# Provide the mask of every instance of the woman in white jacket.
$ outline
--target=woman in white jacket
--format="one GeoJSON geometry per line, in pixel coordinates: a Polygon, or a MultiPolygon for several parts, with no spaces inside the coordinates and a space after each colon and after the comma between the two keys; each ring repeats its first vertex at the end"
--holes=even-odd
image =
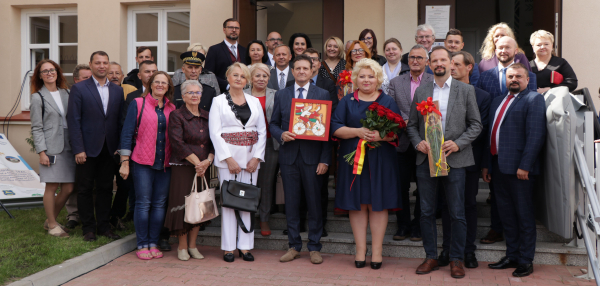
{"type": "MultiPolygon", "coordinates": [[[[221,184],[226,180],[235,180],[256,185],[259,165],[264,159],[266,140],[266,125],[260,101],[252,95],[243,93],[243,89],[251,78],[249,70],[244,64],[235,63],[227,69],[226,76],[230,87],[229,91],[216,97],[213,102],[209,115],[209,129],[211,140],[215,148],[215,155],[214,164],[219,170],[219,179],[221,184]]],[[[222,207],[222,225],[221,248],[225,251],[224,258],[225,262],[234,262],[234,256],[233,251],[237,248],[240,256],[246,261],[255,261],[250,251],[254,245],[254,232],[246,233],[237,225],[234,209],[222,207]],[[236,245],[236,234],[238,238],[236,245]]],[[[249,212],[240,211],[241,219],[246,226],[250,226],[252,218],[249,212]]]]}

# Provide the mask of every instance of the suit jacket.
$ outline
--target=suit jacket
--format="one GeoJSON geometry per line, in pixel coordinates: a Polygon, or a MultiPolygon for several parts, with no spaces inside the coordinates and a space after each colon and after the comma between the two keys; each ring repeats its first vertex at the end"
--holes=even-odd
{"type": "MultiPolygon", "coordinates": [[[[269,129],[273,138],[275,138],[281,145],[279,150],[280,154],[279,159],[279,164],[289,165],[293,164],[297,159],[302,158],[305,164],[310,165],[315,165],[319,163],[324,163],[330,165],[332,156],[332,149],[329,141],[320,141],[299,139],[284,143],[281,139],[282,133],[289,130],[289,123],[292,99],[295,98],[294,86],[291,86],[277,92],[275,96],[273,113],[269,125],[269,129]]],[[[330,94],[326,91],[320,88],[310,85],[306,95],[306,99],[323,100],[330,100],[330,94]]]]}
{"type": "MultiPolygon", "coordinates": [[[[215,89],[208,85],[201,83],[202,87],[202,94],[201,99],[199,104],[199,108],[209,111],[211,107],[213,100],[217,95],[215,89]]],[[[177,109],[185,105],[185,104],[182,98],[181,89],[181,85],[176,85],[174,88],[173,102],[174,102],[177,109]]]]}
{"type": "Polygon", "coordinates": [[[69,97],[67,119],[72,150],[74,155],[85,151],[88,157],[96,157],[100,154],[105,142],[111,155],[119,148],[121,120],[120,121],[121,111],[124,100],[123,89],[119,86],[108,82],[109,98],[105,115],[102,102],[94,81],[93,76],[88,79],[80,82],[72,86],[71,93],[69,97]]]}
{"type": "MultiPolygon", "coordinates": [[[[219,43],[210,47],[207,53],[205,63],[205,69],[212,72],[216,75],[220,90],[223,92],[227,90],[226,88],[228,84],[225,74],[229,66],[233,64],[231,57],[231,53],[229,48],[223,41],[219,43]]],[[[237,48],[237,54],[242,64],[246,61],[246,49],[238,43],[237,48]]]]}
{"type": "MultiPolygon", "coordinates": [[[[337,89],[334,83],[331,79],[326,78],[319,74],[317,77],[316,86],[329,92],[331,101],[332,101],[332,109],[331,114],[333,114],[339,102],[339,100],[337,96],[337,89]]],[[[295,82],[296,81],[288,81],[286,85],[286,88],[292,86],[294,86],[295,82]]]]}
{"type": "MultiPolygon", "coordinates": [[[[462,168],[475,164],[474,160],[471,143],[476,139],[482,130],[482,126],[473,86],[453,79],[452,78],[445,122],[444,139],[454,141],[459,148],[459,152],[454,152],[447,157],[447,163],[453,168],[462,168]]],[[[423,140],[425,140],[425,129],[423,115],[418,111],[415,104],[427,100],[428,97],[433,97],[433,83],[426,83],[419,86],[416,91],[411,105],[409,121],[407,125],[407,131],[410,140],[415,147],[423,140]]],[[[419,165],[425,161],[427,155],[421,152],[417,152],[416,164],[419,165]]]]}
{"type": "MultiPolygon", "coordinates": [[[[266,97],[265,101],[265,105],[266,123],[270,122],[272,116],[276,91],[272,89],[267,87],[265,97],[266,97]]],[[[273,142],[274,146],[274,150],[279,150],[279,143],[272,137],[273,142]]],[[[244,89],[244,93],[252,95],[252,88],[250,87],[246,89],[244,89]]]]}
{"type": "MultiPolygon", "coordinates": [[[[538,175],[540,170],[539,155],[545,142],[547,129],[546,122],[546,109],[544,97],[536,91],[529,91],[525,89],[514,98],[512,103],[505,112],[504,119],[499,127],[498,158],[499,171],[505,174],[516,174],[518,169],[528,171],[533,175],[538,175]]],[[[489,113],[489,129],[486,142],[487,144],[483,167],[491,170],[491,160],[492,158],[490,150],[491,136],[496,111],[499,109],[504,97],[497,97],[492,101],[489,113]]]]}
{"type": "MultiPolygon", "coordinates": [[[[499,70],[497,65],[495,68],[486,71],[480,74],[479,80],[476,86],[490,93],[492,100],[498,97],[503,97],[507,95],[502,93],[500,88],[499,75],[499,70]]],[[[532,91],[537,91],[537,84],[536,75],[529,71],[529,81],[528,88],[532,91]]]]}
{"type": "MultiPolygon", "coordinates": [[[[411,91],[410,84],[411,78],[410,71],[399,75],[390,81],[388,92],[388,95],[394,99],[399,109],[404,120],[409,119],[410,113],[410,109],[412,101],[410,91],[411,91]]],[[[405,152],[410,144],[410,141],[406,132],[402,132],[399,138],[399,144],[396,148],[396,152],[405,152]]],[[[424,72],[421,81],[420,85],[429,84],[433,81],[433,75],[424,72]]]]}
{"type": "Polygon", "coordinates": [[[482,163],[486,148],[486,138],[488,134],[489,124],[489,113],[490,105],[492,101],[489,93],[479,88],[475,87],[475,91],[476,99],[479,111],[481,118],[481,122],[483,127],[482,131],[477,138],[472,142],[472,146],[475,163],[475,165],[467,167],[466,170],[469,172],[480,172],[481,170],[482,163]]]}
{"type": "Polygon", "coordinates": [[[31,132],[33,137],[36,153],[46,151],[47,155],[53,155],[60,154],[64,148],[64,135],[63,118],[67,116],[69,95],[67,90],[63,89],[59,89],[64,114],[60,110],[57,104],[47,88],[43,86],[38,93],[32,94],[30,104],[31,132]],[[44,113],[42,116],[42,101],[44,101],[44,113]]]}
{"type": "MultiPolygon", "coordinates": [[[[275,68],[271,69],[270,77],[269,79],[268,88],[274,89],[275,91],[279,90],[279,72],[276,66],[275,68]]],[[[292,85],[295,81],[295,79],[292,73],[292,66],[290,63],[286,82],[286,86],[287,88],[291,81],[292,85]]]]}

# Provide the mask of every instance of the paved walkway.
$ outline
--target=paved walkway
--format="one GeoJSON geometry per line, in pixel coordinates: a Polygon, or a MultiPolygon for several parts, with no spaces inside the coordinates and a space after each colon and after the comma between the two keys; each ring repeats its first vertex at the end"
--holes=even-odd
{"type": "Polygon", "coordinates": [[[512,270],[492,270],[487,267],[488,263],[482,262],[478,268],[465,270],[467,275],[464,279],[451,279],[449,267],[444,267],[427,275],[415,275],[415,270],[422,260],[415,259],[384,257],[383,266],[378,270],[373,270],[368,267],[356,269],[353,262],[354,255],[323,254],[324,262],[320,265],[311,265],[307,251],[301,253],[301,259],[286,263],[279,263],[279,258],[285,251],[263,250],[252,251],[256,261],[246,262],[237,257],[234,263],[227,263],[222,260],[222,251],[217,247],[199,247],[200,252],[207,258],[200,260],[181,261],[177,259],[177,245],[173,245],[173,251],[165,253],[165,257],[148,261],[140,261],[133,251],[98,269],[64,284],[69,286],[82,285],[228,285],[401,285],[552,285],[595,285],[594,281],[573,278],[573,275],[581,275],[581,267],[574,267],[543,265],[534,265],[534,272],[531,276],[523,278],[511,277],[512,270]]]}

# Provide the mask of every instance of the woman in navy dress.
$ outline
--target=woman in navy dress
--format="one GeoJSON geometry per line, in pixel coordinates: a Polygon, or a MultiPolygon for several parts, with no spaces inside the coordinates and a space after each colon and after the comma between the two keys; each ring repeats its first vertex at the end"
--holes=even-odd
{"type": "Polygon", "coordinates": [[[401,206],[400,185],[398,174],[399,170],[394,144],[397,144],[397,136],[381,138],[378,131],[372,131],[362,127],[360,120],[366,118],[366,112],[371,103],[376,102],[398,114],[400,112],[394,100],[380,89],[383,79],[383,72],[381,66],[375,61],[371,59],[363,59],[356,63],[352,73],[352,80],[355,84],[357,91],[342,98],[332,118],[331,125],[332,135],[340,140],[338,173],[335,203],[336,208],[349,210],[350,216],[350,221],[356,244],[355,264],[358,269],[365,266],[367,246],[367,226],[370,225],[372,237],[372,251],[371,268],[377,269],[381,268],[382,254],[382,244],[388,221],[388,209],[396,209],[401,206]],[[383,141],[379,147],[371,150],[367,149],[361,175],[353,175],[353,166],[347,163],[343,157],[356,149],[360,138],[369,141],[383,141]]]}

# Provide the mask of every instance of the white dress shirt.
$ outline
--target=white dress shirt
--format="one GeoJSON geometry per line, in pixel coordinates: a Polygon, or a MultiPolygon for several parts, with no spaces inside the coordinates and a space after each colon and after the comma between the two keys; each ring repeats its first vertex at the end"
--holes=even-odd
{"type": "Polygon", "coordinates": [[[303,99],[307,99],[307,96],[308,90],[310,86],[310,80],[309,82],[304,85],[305,86],[299,86],[296,82],[294,85],[294,97],[297,98],[299,97],[299,88],[304,88],[303,92],[302,90],[303,99]]]}
{"type": "Polygon", "coordinates": [[[269,62],[273,67],[275,66],[274,55],[269,52],[268,53],[269,62]]]}
{"type": "MultiPolygon", "coordinates": [[[[503,115],[499,122],[498,129],[497,129],[495,138],[491,138],[496,141],[496,151],[498,150],[499,146],[500,128],[510,106],[514,101],[514,97],[515,99],[517,97],[519,93],[512,95],[514,96],[511,100],[507,105],[503,115]]],[[[503,100],[498,107],[495,113],[494,120],[492,126],[492,133],[493,131],[493,127],[496,123],[496,121],[500,111],[508,98],[508,95],[506,95],[503,100]]]]}
{"type": "Polygon", "coordinates": [[[441,122],[442,120],[442,130],[446,131],[445,130],[445,123],[450,92],[452,77],[448,77],[448,78],[444,84],[441,88],[436,84],[435,79],[433,82],[434,87],[433,90],[433,101],[438,101],[439,105],[439,110],[442,115],[441,122]]]}
{"type": "Polygon", "coordinates": [[[237,54],[238,52],[238,44],[237,40],[234,44],[229,43],[227,40],[224,40],[224,42],[230,51],[232,50],[231,46],[233,45],[236,53],[236,57],[237,59],[239,55],[237,54]]]}
{"type": "Polygon", "coordinates": [[[96,78],[92,76],[101,99],[104,111],[105,115],[106,114],[108,105],[109,97],[109,90],[108,88],[110,81],[108,81],[108,78],[105,78],[105,83],[101,85],[96,79],[96,78]]]}
{"type": "MultiPolygon", "coordinates": [[[[502,73],[502,69],[505,68],[502,64],[502,63],[499,62],[498,64],[499,80],[500,89],[502,90],[502,78],[503,74],[502,73]]],[[[514,64],[515,63],[513,59],[513,63],[512,61],[508,66],[505,67],[507,68],[514,64]]],[[[504,88],[508,89],[507,87],[504,88]]],[[[506,74],[503,75],[506,76],[506,74]]],[[[504,95],[506,95],[505,93],[504,95]]]]}

